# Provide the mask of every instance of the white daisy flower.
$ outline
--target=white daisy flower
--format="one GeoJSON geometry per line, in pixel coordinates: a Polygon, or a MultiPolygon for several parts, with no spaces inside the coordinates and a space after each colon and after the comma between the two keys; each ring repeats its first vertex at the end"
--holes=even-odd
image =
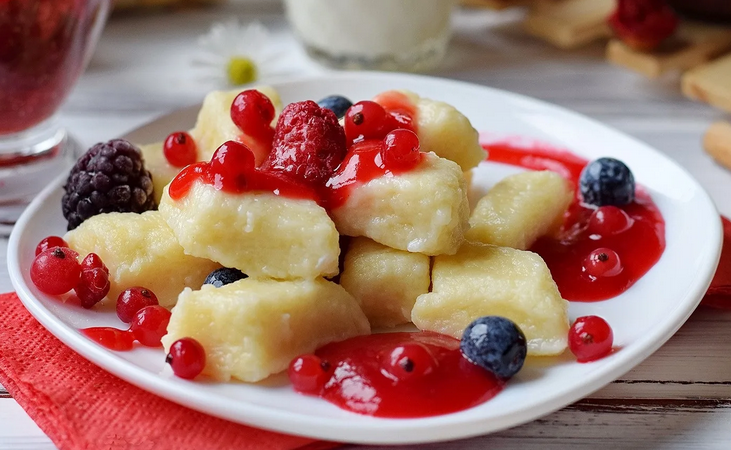
{"type": "Polygon", "coordinates": [[[243,24],[236,20],[223,23],[215,23],[207,34],[200,37],[198,42],[200,51],[193,59],[193,65],[200,70],[200,78],[218,87],[234,87],[249,84],[262,79],[267,79],[273,76],[286,74],[288,71],[284,65],[286,61],[284,48],[273,43],[269,32],[264,25],[258,22],[243,24]]]}

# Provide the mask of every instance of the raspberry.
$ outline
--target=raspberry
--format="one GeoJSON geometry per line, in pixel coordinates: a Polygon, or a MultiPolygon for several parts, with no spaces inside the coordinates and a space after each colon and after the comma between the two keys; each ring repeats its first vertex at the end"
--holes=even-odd
{"type": "Polygon", "coordinates": [[[72,169],[64,187],[65,193],[62,199],[62,209],[70,230],[74,229],[85,220],[97,214],[112,212],[134,212],[139,213],[156,208],[151,174],[144,167],[142,155],[139,149],[125,140],[118,139],[95,145],[80,158],[72,169]]]}
{"type": "Polygon", "coordinates": [[[272,152],[261,167],[265,170],[282,172],[295,181],[302,182],[314,186],[323,186],[344,158],[347,151],[345,133],[336,116],[331,110],[319,107],[313,100],[289,104],[282,112],[275,129],[272,152]]]}

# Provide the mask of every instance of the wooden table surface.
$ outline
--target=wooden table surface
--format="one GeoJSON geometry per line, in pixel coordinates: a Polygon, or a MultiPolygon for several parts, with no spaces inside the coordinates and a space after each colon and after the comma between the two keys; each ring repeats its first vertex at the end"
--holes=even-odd
{"type": "MultiPolygon", "coordinates": [[[[605,63],[602,44],[572,52],[562,52],[522,34],[516,22],[521,13],[463,10],[455,18],[455,35],[448,59],[436,75],[492,86],[540,98],[578,111],[632,135],[661,150],[689,170],[711,194],[723,214],[731,214],[731,173],[714,164],[703,152],[699,143],[704,130],[722,114],[704,105],[692,103],[680,96],[675,75],[652,82],[605,63]]],[[[668,450],[731,449],[731,313],[700,309],[666,345],[630,373],[586,399],[529,424],[482,438],[410,448],[448,449],[623,449],[648,448],[668,450]]],[[[287,47],[289,62],[301,73],[319,73],[325,71],[307,59],[293,38],[276,3],[251,4],[245,3],[164,14],[114,17],[108,25],[88,70],[61,111],[61,119],[84,146],[114,137],[170,110],[198,102],[210,87],[197,82],[190,73],[190,60],[197,36],[205,32],[212,22],[237,16],[245,21],[259,19],[273,30],[273,40],[287,47]]],[[[56,448],[6,392],[0,390],[0,449],[8,450],[56,448]]],[[[0,239],[0,292],[12,290],[5,266],[7,239],[0,239]]]]}

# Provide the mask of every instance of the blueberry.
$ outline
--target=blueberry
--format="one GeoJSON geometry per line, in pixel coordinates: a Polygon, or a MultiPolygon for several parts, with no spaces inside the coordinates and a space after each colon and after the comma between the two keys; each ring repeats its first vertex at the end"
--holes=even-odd
{"type": "Polygon", "coordinates": [[[526,339],[523,333],[515,323],[503,317],[495,316],[485,316],[475,320],[465,329],[460,346],[462,354],[473,363],[491,372],[501,379],[508,379],[515,375],[522,367],[526,357],[527,349],[526,339]]]}
{"type": "Polygon", "coordinates": [[[629,168],[621,161],[611,158],[600,158],[590,163],[583,169],[580,179],[580,190],[585,203],[598,206],[621,206],[629,204],[634,200],[635,192],[635,183],[633,175],[629,168]]]}
{"type": "Polygon", "coordinates": [[[343,117],[347,111],[352,105],[352,102],[348,99],[342,96],[333,95],[322,99],[317,102],[320,107],[324,108],[329,109],[334,112],[339,119],[343,117]]]}
{"type": "Polygon", "coordinates": [[[217,288],[219,288],[223,286],[248,277],[248,276],[239,270],[234,268],[222,268],[213,271],[205,278],[204,284],[210,284],[217,288]]]}

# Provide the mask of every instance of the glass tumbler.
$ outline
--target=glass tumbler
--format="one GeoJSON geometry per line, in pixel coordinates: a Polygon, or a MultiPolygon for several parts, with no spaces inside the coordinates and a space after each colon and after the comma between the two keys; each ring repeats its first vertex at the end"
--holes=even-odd
{"type": "Polygon", "coordinates": [[[329,66],[342,69],[362,69],[404,71],[424,71],[436,67],[445,55],[451,34],[451,14],[455,4],[455,0],[285,0],[288,20],[310,56],[314,59],[329,66]]]}
{"type": "Polygon", "coordinates": [[[110,9],[110,0],[0,0],[0,224],[9,224],[8,210],[26,201],[59,174],[64,172],[74,160],[74,145],[57,121],[56,112],[64,101],[87,64],[110,9]]]}

